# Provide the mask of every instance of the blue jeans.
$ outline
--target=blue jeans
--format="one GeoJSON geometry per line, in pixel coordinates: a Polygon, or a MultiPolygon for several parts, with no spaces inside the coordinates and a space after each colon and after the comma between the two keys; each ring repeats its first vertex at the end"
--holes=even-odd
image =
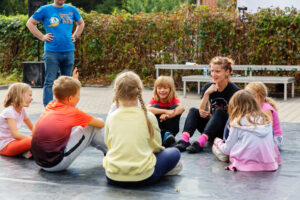
{"type": "Polygon", "coordinates": [[[43,56],[45,61],[45,80],[43,90],[43,103],[45,107],[49,102],[53,100],[53,94],[52,89],[53,83],[56,79],[58,70],[60,71],[60,75],[62,75],[71,76],[74,64],[74,51],[66,52],[52,52],[46,51],[43,56]]]}
{"type": "Polygon", "coordinates": [[[156,158],[156,162],[155,169],[152,175],[148,178],[144,180],[140,181],[133,182],[121,181],[116,181],[111,179],[106,176],[106,178],[109,184],[124,187],[133,187],[141,186],[150,185],[158,181],[164,175],[175,167],[179,161],[181,156],[180,152],[177,148],[171,147],[172,148],[167,148],[159,153],[155,154],[156,158]]]}

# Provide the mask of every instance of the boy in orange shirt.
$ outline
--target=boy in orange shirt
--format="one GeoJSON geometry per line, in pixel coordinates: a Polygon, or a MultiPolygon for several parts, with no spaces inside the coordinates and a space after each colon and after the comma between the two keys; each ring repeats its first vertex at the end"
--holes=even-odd
{"type": "Polygon", "coordinates": [[[89,144],[106,153],[106,146],[104,142],[104,135],[103,130],[101,130],[105,123],[102,119],[98,119],[74,107],[78,104],[80,97],[80,90],[81,84],[77,79],[65,76],[61,76],[54,82],[53,91],[56,99],[47,105],[44,112],[40,117],[34,129],[31,147],[31,151],[35,161],[40,167],[46,171],[54,172],[63,170],[69,167],[69,166],[89,144]]]}

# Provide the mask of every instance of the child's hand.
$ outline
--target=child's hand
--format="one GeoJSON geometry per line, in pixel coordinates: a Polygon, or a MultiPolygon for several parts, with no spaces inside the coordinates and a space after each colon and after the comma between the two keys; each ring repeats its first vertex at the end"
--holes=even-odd
{"type": "Polygon", "coordinates": [[[170,117],[166,114],[162,114],[160,117],[160,122],[162,122],[168,119],[170,117]]]}
{"type": "Polygon", "coordinates": [[[168,112],[167,110],[165,114],[168,115],[168,118],[172,118],[175,117],[175,110],[168,110],[168,112]]]}
{"type": "Polygon", "coordinates": [[[206,110],[199,109],[199,113],[202,118],[210,118],[210,111],[206,111],[206,110]]]}
{"type": "Polygon", "coordinates": [[[79,78],[79,74],[78,69],[76,66],[73,71],[72,77],[78,80],[79,78]]]}
{"type": "Polygon", "coordinates": [[[214,139],[214,144],[217,145],[220,141],[224,141],[223,140],[217,137],[214,139]]]}

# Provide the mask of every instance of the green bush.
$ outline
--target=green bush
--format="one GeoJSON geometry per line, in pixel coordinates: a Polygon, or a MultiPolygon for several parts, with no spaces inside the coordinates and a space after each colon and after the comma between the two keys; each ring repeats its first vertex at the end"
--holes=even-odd
{"type": "MultiPolygon", "coordinates": [[[[80,69],[81,77],[87,79],[98,78],[110,81],[117,73],[125,69],[131,69],[140,74],[146,83],[153,81],[155,74],[154,64],[167,63],[184,63],[189,60],[199,63],[208,63],[212,57],[218,55],[232,57],[237,64],[278,65],[300,65],[300,14],[294,9],[281,10],[277,9],[264,9],[257,13],[248,15],[249,23],[244,23],[240,21],[236,12],[231,10],[226,11],[222,10],[211,9],[205,6],[196,7],[188,6],[183,6],[177,10],[166,12],[131,14],[124,11],[111,15],[99,14],[95,12],[87,13],[82,13],[86,26],[82,36],[76,44],[75,60],[76,66],[80,69]]],[[[11,71],[15,68],[21,71],[21,62],[36,60],[37,56],[36,40],[25,26],[28,17],[22,15],[11,17],[0,16],[0,34],[5,37],[0,37],[0,71],[11,71]]],[[[300,85],[299,76],[295,85],[300,85]]]]}

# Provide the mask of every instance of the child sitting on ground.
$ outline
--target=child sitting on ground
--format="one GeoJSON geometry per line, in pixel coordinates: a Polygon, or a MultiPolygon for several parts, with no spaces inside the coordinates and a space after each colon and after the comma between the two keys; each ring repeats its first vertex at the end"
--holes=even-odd
{"type": "Polygon", "coordinates": [[[164,149],[161,145],[161,139],[160,132],[156,118],[151,112],[147,112],[142,96],[142,82],[137,74],[130,71],[119,74],[115,80],[114,89],[114,97],[117,109],[107,117],[105,129],[105,142],[108,148],[107,154],[103,160],[103,166],[105,169],[107,180],[109,184],[121,186],[139,186],[153,184],[166,174],[173,175],[178,174],[182,167],[181,162],[179,162],[180,156],[180,152],[175,148],[164,149]],[[141,107],[138,107],[139,100],[141,107]]]}
{"type": "Polygon", "coordinates": [[[184,107],[180,104],[180,100],[177,98],[174,81],[172,77],[166,76],[160,76],[155,82],[154,86],[153,95],[154,95],[149,102],[148,109],[150,111],[156,116],[159,126],[161,130],[161,135],[164,147],[170,147],[176,145],[175,138],[176,135],[179,131],[179,123],[181,115],[184,111],[184,107]]]}
{"type": "Polygon", "coordinates": [[[80,91],[81,83],[75,78],[64,76],[60,76],[54,83],[53,90],[56,100],[49,103],[46,107],[44,112],[39,119],[36,125],[33,135],[31,149],[35,161],[43,170],[51,172],[65,170],[79,155],[86,147],[90,144],[99,150],[106,152],[106,147],[104,141],[104,134],[100,128],[104,127],[104,122],[102,119],[98,119],[74,107],[78,104],[80,97],[80,91]]]}
{"type": "Polygon", "coordinates": [[[244,88],[253,94],[260,107],[264,112],[266,114],[269,116],[272,122],[273,131],[274,139],[275,142],[278,147],[281,147],[283,139],[282,135],[282,131],[279,118],[278,115],[278,110],[276,106],[274,101],[270,98],[268,96],[268,90],[266,86],[261,82],[251,82],[244,88]]]}
{"type": "MultiPolygon", "coordinates": [[[[274,100],[269,97],[268,96],[268,90],[264,83],[260,82],[251,82],[244,88],[247,90],[253,95],[261,109],[263,110],[263,112],[269,116],[272,122],[273,133],[274,137],[274,141],[278,147],[279,149],[282,145],[283,138],[282,135],[282,131],[279,118],[278,115],[278,111],[276,106],[274,100]]],[[[230,127],[227,121],[227,124],[224,131],[224,140],[226,140],[228,136],[230,127]]]]}
{"type": "Polygon", "coordinates": [[[226,168],[230,170],[251,171],[273,171],[277,169],[281,161],[278,149],[273,140],[271,119],[261,110],[253,96],[248,90],[241,90],[234,94],[229,103],[228,111],[230,118],[229,122],[230,126],[229,136],[225,142],[219,138],[214,139],[213,152],[219,158],[224,154],[229,155],[231,164],[226,168]]]}
{"type": "Polygon", "coordinates": [[[24,107],[29,107],[32,100],[32,90],[30,86],[24,83],[13,83],[9,88],[4,100],[4,105],[5,109],[1,112],[0,117],[0,155],[10,156],[14,156],[22,154],[27,158],[31,157],[30,149],[31,145],[31,141],[32,135],[28,135],[18,132],[22,125],[23,121],[32,132],[34,125],[28,117],[25,111],[24,107]]]}

